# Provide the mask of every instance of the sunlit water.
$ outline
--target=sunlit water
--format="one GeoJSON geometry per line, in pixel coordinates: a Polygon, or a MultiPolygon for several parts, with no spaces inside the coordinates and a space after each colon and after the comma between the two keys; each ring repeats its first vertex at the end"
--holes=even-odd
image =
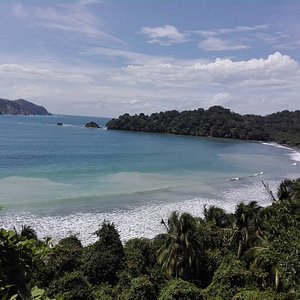
{"type": "Polygon", "coordinates": [[[104,129],[90,129],[83,126],[86,122],[95,121],[104,127],[108,119],[91,117],[59,116],[0,116],[0,205],[3,209],[0,213],[1,226],[6,228],[19,227],[23,224],[31,225],[37,232],[40,237],[51,236],[57,240],[69,234],[78,234],[84,244],[94,241],[93,233],[104,219],[114,222],[117,226],[123,240],[140,236],[151,237],[165,230],[160,223],[162,218],[167,218],[171,211],[188,212],[201,217],[204,204],[221,206],[229,211],[233,210],[238,202],[256,200],[263,206],[271,202],[262,183],[262,179],[275,193],[277,184],[286,177],[295,178],[300,176],[300,168],[299,153],[294,150],[270,144],[229,140],[120,131],[111,131],[104,129]],[[57,122],[62,122],[64,126],[56,126],[57,122]]]}

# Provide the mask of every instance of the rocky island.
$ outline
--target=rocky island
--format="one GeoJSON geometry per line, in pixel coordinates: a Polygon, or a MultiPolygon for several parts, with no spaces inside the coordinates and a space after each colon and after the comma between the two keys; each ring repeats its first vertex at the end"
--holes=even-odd
{"type": "Polygon", "coordinates": [[[93,122],[89,122],[85,124],[85,127],[88,128],[101,128],[101,126],[100,126],[95,122],[91,121],[93,122]]]}
{"type": "Polygon", "coordinates": [[[20,115],[52,115],[45,108],[45,107],[37,105],[33,103],[23,99],[13,100],[15,101],[4,99],[0,99],[0,116],[1,114],[20,115]]]}

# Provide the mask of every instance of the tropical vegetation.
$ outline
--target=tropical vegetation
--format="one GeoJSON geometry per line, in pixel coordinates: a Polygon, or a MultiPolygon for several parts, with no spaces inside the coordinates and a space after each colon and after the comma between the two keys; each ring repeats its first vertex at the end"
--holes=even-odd
{"type": "Polygon", "coordinates": [[[215,137],[248,140],[270,141],[293,146],[300,146],[300,110],[291,112],[287,110],[264,116],[256,115],[242,115],[233,112],[220,106],[214,106],[206,110],[200,108],[196,110],[185,111],[179,112],[175,110],[157,113],[153,113],[149,116],[142,113],[138,115],[133,115],[125,114],[108,122],[106,126],[111,130],[123,130],[153,132],[175,134],[208,137],[215,137]]]}
{"type": "Polygon", "coordinates": [[[39,240],[33,228],[24,225],[20,231],[0,229],[0,299],[49,299],[162,300],[200,300],[220,299],[244,300],[257,299],[266,300],[300,299],[300,179],[285,179],[278,188],[278,192],[271,205],[262,208],[255,200],[248,203],[242,202],[237,205],[235,211],[230,213],[216,206],[204,207],[202,218],[197,218],[187,213],[173,212],[168,220],[161,220],[166,231],[152,239],[136,238],[122,243],[118,232],[114,224],[107,221],[103,222],[95,233],[97,242],[83,247],[78,237],[73,235],[65,238],[54,245],[50,239],[39,240]]]}

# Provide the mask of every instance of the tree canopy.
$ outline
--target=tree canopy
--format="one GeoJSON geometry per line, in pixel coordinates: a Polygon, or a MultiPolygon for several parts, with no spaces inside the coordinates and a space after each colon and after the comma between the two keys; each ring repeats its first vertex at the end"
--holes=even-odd
{"type": "Polygon", "coordinates": [[[270,141],[295,146],[300,146],[300,110],[291,112],[287,110],[264,116],[254,115],[240,115],[220,106],[214,106],[206,110],[200,108],[196,110],[192,110],[179,112],[175,110],[157,113],[153,113],[149,116],[142,113],[138,115],[133,115],[125,114],[108,122],[106,126],[111,130],[124,130],[152,132],[198,136],[207,137],[215,137],[248,140],[270,141]]]}

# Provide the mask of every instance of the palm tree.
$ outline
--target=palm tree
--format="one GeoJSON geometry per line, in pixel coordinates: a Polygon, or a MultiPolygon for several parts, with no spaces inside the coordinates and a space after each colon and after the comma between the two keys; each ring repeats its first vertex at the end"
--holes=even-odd
{"type": "Polygon", "coordinates": [[[207,209],[205,204],[204,206],[204,218],[206,222],[209,222],[218,227],[223,228],[228,227],[232,225],[232,215],[226,213],[224,209],[217,207],[213,205],[208,208],[207,209]]]}
{"type": "Polygon", "coordinates": [[[286,179],[282,181],[278,188],[277,193],[278,200],[287,200],[291,203],[293,208],[297,211],[299,211],[300,207],[300,178],[296,179],[286,179]]]}
{"type": "Polygon", "coordinates": [[[170,277],[174,276],[175,278],[184,277],[190,273],[198,271],[200,260],[200,247],[198,242],[195,237],[195,235],[197,228],[197,221],[190,214],[184,213],[179,216],[177,212],[173,212],[168,220],[167,231],[167,239],[164,245],[159,249],[157,254],[158,258],[158,263],[162,265],[162,269],[166,276],[170,277]]]}
{"type": "Polygon", "coordinates": [[[36,232],[31,226],[27,225],[22,225],[21,232],[20,231],[20,236],[21,236],[25,237],[29,239],[33,239],[37,240],[38,238],[37,239],[37,234],[36,232]]]}
{"type": "Polygon", "coordinates": [[[237,207],[235,213],[236,222],[232,240],[237,243],[237,257],[240,258],[241,254],[254,244],[257,236],[263,236],[262,231],[260,227],[260,214],[263,208],[258,205],[256,201],[252,201],[245,205],[242,201],[237,207]]]}
{"type": "Polygon", "coordinates": [[[273,285],[275,290],[282,289],[294,291],[296,286],[299,286],[299,276],[297,276],[297,268],[291,270],[295,265],[294,261],[299,261],[299,246],[297,238],[299,235],[299,223],[300,219],[298,214],[300,206],[300,178],[294,180],[286,179],[279,185],[277,194],[278,200],[269,207],[258,213],[258,220],[261,224],[264,230],[264,234],[256,234],[254,243],[249,243],[248,248],[244,254],[244,258],[250,263],[249,268],[253,270],[257,269],[263,271],[266,275],[263,279],[263,285],[273,285]]]}
{"type": "Polygon", "coordinates": [[[280,184],[278,188],[277,193],[278,200],[291,199],[293,195],[293,192],[294,180],[288,179],[284,179],[280,184]]]}
{"type": "Polygon", "coordinates": [[[270,280],[274,286],[275,290],[277,290],[279,286],[280,272],[278,267],[275,261],[271,261],[267,256],[274,251],[272,248],[272,242],[265,237],[258,237],[257,241],[257,245],[251,248],[244,253],[246,260],[250,261],[249,269],[253,271],[258,269],[263,270],[270,275],[266,278],[262,278],[262,287],[266,287],[268,284],[265,280],[270,280]]]}

